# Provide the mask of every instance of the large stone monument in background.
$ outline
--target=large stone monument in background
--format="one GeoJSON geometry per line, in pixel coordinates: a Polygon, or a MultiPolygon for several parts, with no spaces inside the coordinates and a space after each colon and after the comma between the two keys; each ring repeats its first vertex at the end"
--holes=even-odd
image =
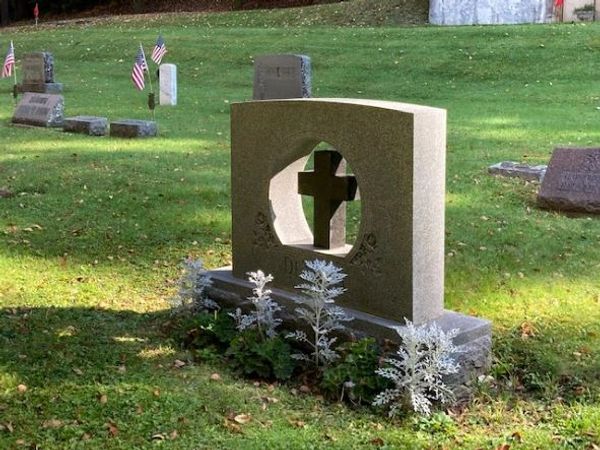
{"type": "Polygon", "coordinates": [[[552,14],[553,0],[430,0],[429,20],[431,24],[444,25],[505,24],[532,23],[545,23],[552,14]]]}
{"type": "Polygon", "coordinates": [[[259,269],[274,276],[274,296],[289,312],[294,310],[294,288],[306,260],[320,259],[333,262],[348,275],[344,282],[347,292],[336,301],[356,319],[349,324],[357,331],[380,338],[398,339],[395,329],[407,319],[418,325],[436,323],[444,330],[460,329],[454,342],[465,350],[458,358],[464,369],[454,384],[465,383],[471,375],[488,366],[491,341],[490,322],[444,309],[444,235],[446,110],[400,103],[343,99],[297,99],[249,102],[232,105],[232,235],[233,267],[211,272],[215,284],[212,296],[243,303],[251,288],[245,280],[247,272],[259,269]],[[341,205],[356,198],[360,189],[361,220],[355,244],[351,245],[343,238],[344,216],[339,214],[341,205]],[[314,234],[306,221],[301,194],[314,196],[314,234]],[[314,154],[314,169],[307,171],[306,164],[314,154]],[[353,170],[352,175],[344,172],[345,161],[353,170]],[[321,150],[323,142],[329,145],[330,150],[321,150]]]}
{"type": "Polygon", "coordinates": [[[22,70],[22,82],[19,86],[20,92],[29,92],[53,94],[60,94],[63,89],[62,83],[55,82],[54,77],[54,59],[52,54],[48,52],[35,52],[23,55],[22,70]]]}

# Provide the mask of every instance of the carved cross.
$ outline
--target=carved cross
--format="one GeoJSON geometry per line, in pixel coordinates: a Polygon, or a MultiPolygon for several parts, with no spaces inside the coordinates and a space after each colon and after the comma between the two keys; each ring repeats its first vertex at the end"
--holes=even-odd
{"type": "Polygon", "coordinates": [[[298,172],[298,194],[313,196],[314,200],[313,230],[315,247],[328,249],[345,246],[346,207],[344,202],[354,200],[357,192],[357,184],[355,176],[345,176],[346,164],[339,152],[332,150],[314,152],[314,171],[298,172]]]}

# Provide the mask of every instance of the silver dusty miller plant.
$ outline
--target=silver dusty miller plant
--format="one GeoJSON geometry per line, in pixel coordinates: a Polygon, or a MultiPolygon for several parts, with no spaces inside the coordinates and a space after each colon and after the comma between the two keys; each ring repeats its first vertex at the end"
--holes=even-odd
{"type": "Polygon", "coordinates": [[[257,328],[261,336],[274,337],[276,334],[275,328],[280,325],[282,321],[274,315],[281,310],[281,306],[270,297],[272,291],[266,288],[266,284],[274,280],[272,275],[265,275],[260,269],[256,272],[251,272],[247,273],[249,281],[254,284],[253,292],[253,296],[247,298],[253,303],[255,310],[247,314],[242,314],[241,308],[237,308],[235,313],[229,313],[236,320],[238,332],[251,328],[257,328]]]}
{"type": "Polygon", "coordinates": [[[443,375],[458,373],[459,367],[452,355],[461,351],[453,343],[453,339],[458,334],[458,330],[454,329],[446,333],[438,327],[435,323],[429,327],[415,327],[413,323],[405,319],[406,327],[397,327],[396,330],[402,341],[396,357],[383,359],[390,366],[377,369],[376,373],[381,376],[390,379],[396,386],[383,391],[377,395],[373,402],[374,406],[390,405],[389,416],[394,416],[401,410],[405,408],[411,408],[419,414],[430,415],[431,411],[432,400],[446,403],[454,400],[453,392],[443,383],[443,375]]]}
{"type": "Polygon", "coordinates": [[[312,331],[310,337],[306,332],[298,330],[285,336],[291,338],[312,348],[310,356],[302,353],[291,355],[296,359],[312,362],[319,368],[332,362],[339,358],[339,354],[332,348],[337,339],[330,336],[332,332],[346,328],[343,323],[352,320],[343,309],[335,305],[335,299],[345,291],[345,289],[334,285],[341,283],[346,276],[341,269],[332,263],[317,259],[312,261],[305,261],[306,269],[301,272],[300,277],[304,282],[296,286],[304,295],[295,301],[302,305],[295,310],[299,317],[308,323],[312,331]]]}
{"type": "Polygon", "coordinates": [[[207,290],[212,284],[212,281],[204,269],[202,260],[185,259],[183,263],[184,272],[179,282],[179,289],[177,295],[171,299],[171,308],[172,314],[194,314],[205,311],[213,311],[219,309],[219,305],[208,297],[207,290]]]}

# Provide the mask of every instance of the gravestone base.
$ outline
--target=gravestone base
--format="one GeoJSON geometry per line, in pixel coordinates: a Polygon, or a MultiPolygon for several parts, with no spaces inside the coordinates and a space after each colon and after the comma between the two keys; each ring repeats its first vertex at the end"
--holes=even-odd
{"type": "Polygon", "coordinates": [[[65,132],[69,132],[85,134],[93,136],[103,136],[107,134],[108,130],[108,119],[104,117],[90,116],[76,116],[65,119],[63,129],[65,132]]]}
{"type": "Polygon", "coordinates": [[[63,91],[63,83],[56,83],[52,83],[32,84],[22,84],[18,85],[18,92],[22,93],[29,92],[39,93],[54,94],[61,94],[63,91]]]}
{"type": "MultiPolygon", "coordinates": [[[[472,390],[471,386],[477,376],[486,373],[491,363],[491,323],[486,320],[446,310],[441,317],[428,323],[436,323],[443,331],[448,332],[453,329],[459,329],[459,333],[454,339],[455,344],[462,352],[455,355],[455,359],[460,365],[460,372],[449,377],[446,382],[452,389],[458,399],[463,399],[469,396],[472,390]]],[[[246,298],[252,294],[253,284],[233,276],[230,266],[207,272],[214,284],[208,290],[209,296],[223,307],[249,309],[252,303],[246,298]]],[[[398,343],[400,338],[394,329],[405,324],[348,308],[344,308],[348,315],[354,318],[348,325],[347,339],[373,337],[380,341],[389,340],[398,343]]],[[[296,293],[292,293],[279,289],[271,288],[272,292],[271,297],[283,307],[281,318],[292,328],[302,328],[304,322],[299,322],[292,313],[298,305],[294,300],[296,293]]]]}
{"type": "Polygon", "coordinates": [[[110,136],[113,137],[135,138],[146,137],[153,137],[157,135],[157,124],[153,121],[126,119],[127,120],[114,121],[110,123],[110,136]]]}
{"type": "Polygon", "coordinates": [[[16,108],[12,120],[12,124],[47,127],[62,127],[64,120],[64,98],[60,95],[32,93],[28,92],[24,94],[16,108]]]}

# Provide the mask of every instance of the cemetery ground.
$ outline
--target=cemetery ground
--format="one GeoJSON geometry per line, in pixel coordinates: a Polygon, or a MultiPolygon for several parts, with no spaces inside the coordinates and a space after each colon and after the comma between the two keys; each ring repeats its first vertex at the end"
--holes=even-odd
{"type": "Polygon", "coordinates": [[[149,119],[145,96],[133,89],[129,76],[138,41],[150,48],[160,29],[170,50],[164,61],[178,64],[179,106],[157,108],[160,138],[141,140],[99,138],[8,125],[14,108],[10,80],[0,80],[0,186],[15,194],[0,201],[0,448],[84,449],[201,448],[598,448],[600,444],[600,222],[598,217],[568,216],[535,208],[536,184],[487,176],[486,166],[504,159],[546,164],[554,146],[600,146],[600,85],[597,80],[600,51],[599,25],[562,25],[444,28],[359,28],[328,26],[276,26],[269,14],[171,15],[165,20],[138,18],[93,25],[5,29],[0,37],[2,45],[14,40],[17,54],[45,49],[54,52],[57,78],[64,83],[66,114],[149,119]],[[409,415],[392,421],[367,409],[357,410],[302,393],[298,385],[274,385],[241,380],[217,359],[193,363],[168,334],[168,299],[174,295],[183,257],[202,258],[210,269],[230,263],[229,103],[252,98],[252,55],[289,52],[311,55],[314,97],[356,97],[410,102],[448,108],[446,227],[446,308],[493,321],[494,358],[490,376],[477,385],[472,402],[424,418],[409,415]]]}

